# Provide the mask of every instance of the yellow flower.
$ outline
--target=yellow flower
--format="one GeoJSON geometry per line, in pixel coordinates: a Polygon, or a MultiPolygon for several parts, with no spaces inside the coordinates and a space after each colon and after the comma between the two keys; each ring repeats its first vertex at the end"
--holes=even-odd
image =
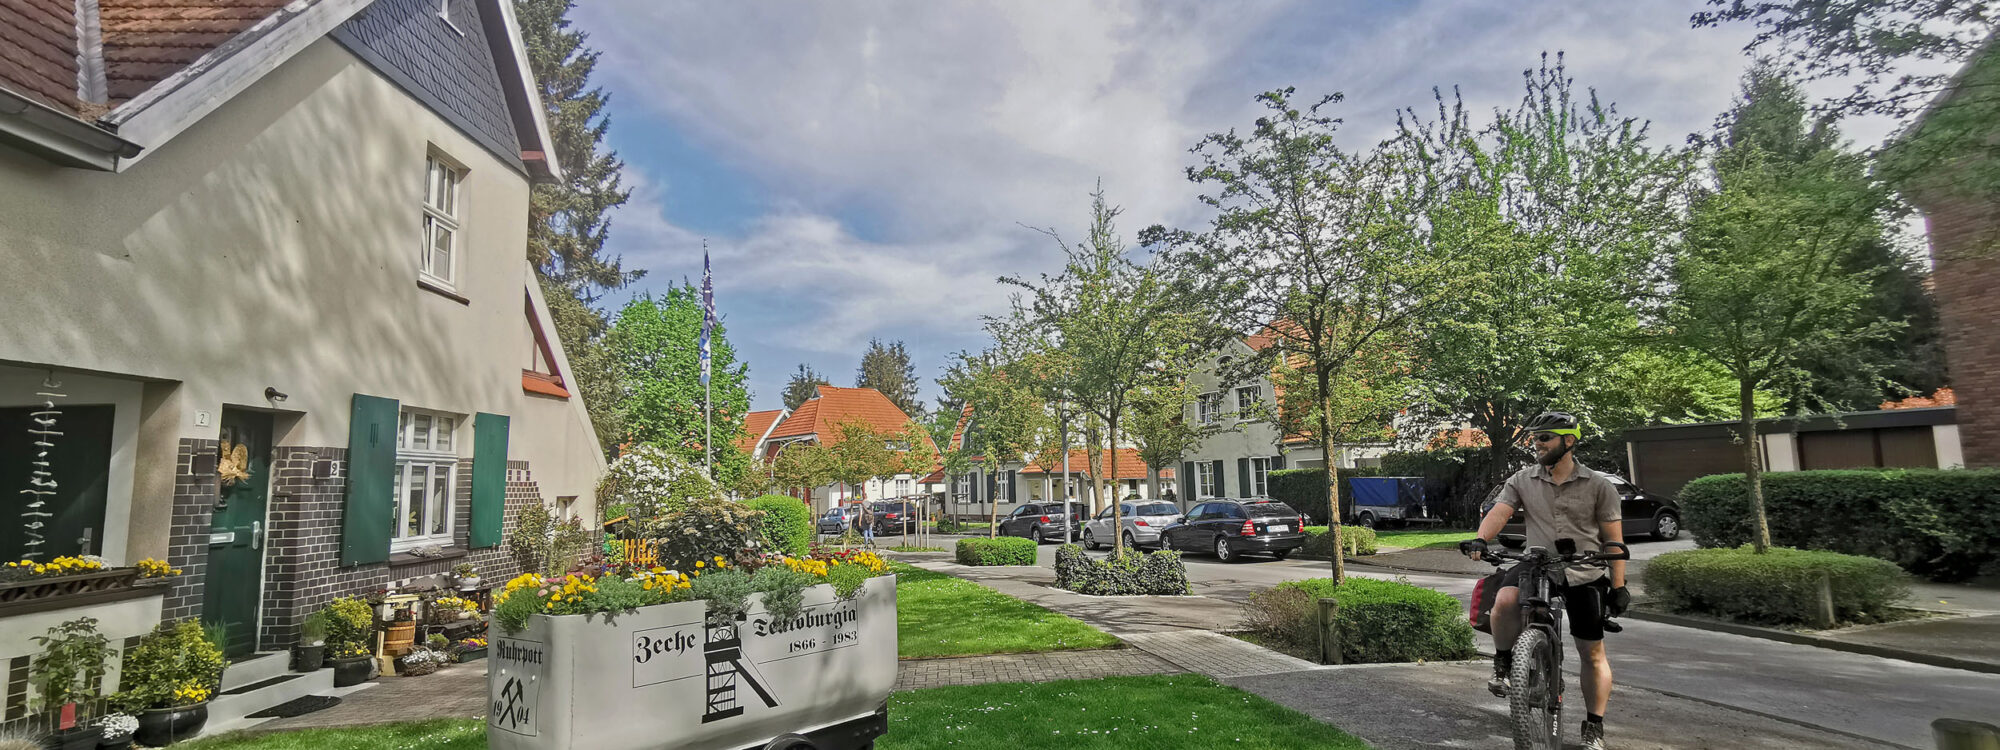
{"type": "Polygon", "coordinates": [[[701,568],[705,567],[705,562],[701,561],[696,561],[695,566],[697,568],[701,568]]]}

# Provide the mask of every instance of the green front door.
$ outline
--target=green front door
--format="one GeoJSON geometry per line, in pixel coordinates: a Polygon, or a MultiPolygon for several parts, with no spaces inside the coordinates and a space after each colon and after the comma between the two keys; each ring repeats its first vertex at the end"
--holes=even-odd
{"type": "Polygon", "coordinates": [[[224,632],[227,656],[239,656],[253,652],[256,648],[258,615],[262,581],[263,549],[270,472],[272,417],[267,414],[225,409],[221,419],[222,456],[217,461],[221,471],[236,465],[247,477],[233,479],[225,475],[212,521],[204,589],[203,622],[224,632]]]}

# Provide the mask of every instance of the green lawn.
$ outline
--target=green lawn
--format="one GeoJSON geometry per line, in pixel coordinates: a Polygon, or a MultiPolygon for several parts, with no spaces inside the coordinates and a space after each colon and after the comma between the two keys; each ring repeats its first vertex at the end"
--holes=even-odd
{"type": "MultiPolygon", "coordinates": [[[[1191,674],[949,687],[897,693],[890,698],[890,732],[876,743],[883,750],[927,750],[934,748],[1017,750],[1023,748],[1193,750],[1210,748],[1366,750],[1367,745],[1344,732],[1251,694],[1191,674]]],[[[181,745],[189,750],[473,750],[486,747],[482,719],[432,721],[340,730],[314,730],[258,735],[231,734],[181,745]]]]}
{"type": "Polygon", "coordinates": [[[892,561],[897,578],[899,655],[903,657],[927,657],[1048,651],[1107,647],[1119,644],[1119,640],[1080,621],[1015,598],[973,582],[892,561]]]}
{"type": "Polygon", "coordinates": [[[1398,530],[1377,530],[1377,546],[1388,546],[1408,548],[1455,548],[1459,542],[1474,537],[1475,532],[1471,530],[1404,529],[1398,530]]]}
{"type": "Polygon", "coordinates": [[[880,547],[881,551],[906,552],[943,552],[948,550],[941,547],[935,547],[908,545],[899,545],[897,546],[880,547]]]}

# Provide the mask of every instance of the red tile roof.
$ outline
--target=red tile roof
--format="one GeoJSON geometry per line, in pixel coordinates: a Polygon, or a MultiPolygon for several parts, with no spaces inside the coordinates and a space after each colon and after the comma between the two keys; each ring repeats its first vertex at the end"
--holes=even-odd
{"type": "MultiPolygon", "coordinates": [[[[1118,463],[1118,479],[1142,479],[1147,477],[1147,469],[1137,450],[1129,448],[1120,448],[1117,453],[1118,463]]],[[[1070,471],[1075,474],[1087,473],[1089,469],[1089,451],[1081,449],[1071,449],[1070,454],[1070,471]]],[[[1030,462],[1022,469],[1022,473],[1037,474],[1061,473],[1062,465],[1059,459],[1046,468],[1037,462],[1030,462]]],[[[1109,451],[1100,451],[1101,468],[1106,471],[1110,470],[1111,455],[1109,451]]],[[[1163,470],[1162,478],[1172,477],[1171,469],[1163,470]]]]}
{"type": "Polygon", "coordinates": [[[1879,408],[1885,410],[1892,410],[1946,406],[1956,406],[1955,392],[1949,387],[1940,389],[1929,397],[1913,396],[1897,401],[1884,401],[1879,408]]]}
{"type": "Polygon", "coordinates": [[[287,5],[290,0],[102,0],[98,2],[106,102],[85,102],[78,97],[83,87],[75,3],[62,0],[0,0],[0,26],[9,32],[0,42],[0,86],[23,93],[83,119],[91,119],[133,98],[217,48],[287,5]]]}
{"type": "Polygon", "coordinates": [[[784,410],[769,410],[749,413],[746,417],[745,432],[739,439],[738,446],[747,454],[753,453],[756,445],[775,420],[784,414],[784,410]]]}
{"type": "MultiPolygon", "coordinates": [[[[770,434],[771,439],[812,436],[823,445],[835,445],[840,441],[839,424],[852,420],[861,420],[880,432],[901,432],[910,426],[910,418],[877,390],[870,388],[845,388],[821,385],[815,398],[806,400],[770,434]]],[[[936,447],[927,434],[924,439],[926,448],[935,453],[936,447]]]]}

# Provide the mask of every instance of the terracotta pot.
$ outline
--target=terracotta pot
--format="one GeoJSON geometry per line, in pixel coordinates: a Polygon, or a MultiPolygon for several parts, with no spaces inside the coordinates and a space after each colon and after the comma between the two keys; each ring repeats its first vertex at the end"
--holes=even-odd
{"type": "Polygon", "coordinates": [[[140,725],[132,738],[140,744],[151,747],[164,747],[175,742],[187,739],[199,733],[208,718],[208,706],[207,701],[191,705],[159,709],[150,709],[140,712],[137,718],[140,725]]]}
{"type": "Polygon", "coordinates": [[[369,680],[371,657],[364,656],[346,659],[338,659],[333,662],[334,668],[334,687],[345,687],[360,684],[369,680]]]}

